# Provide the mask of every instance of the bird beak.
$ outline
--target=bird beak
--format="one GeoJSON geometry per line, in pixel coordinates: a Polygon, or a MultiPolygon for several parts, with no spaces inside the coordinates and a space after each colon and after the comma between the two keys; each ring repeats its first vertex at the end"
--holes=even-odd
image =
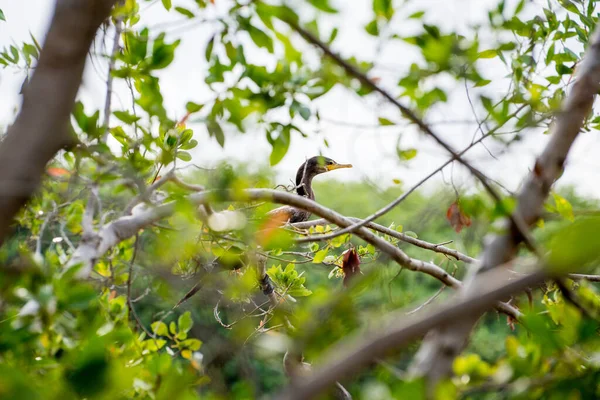
{"type": "Polygon", "coordinates": [[[330,171],[343,168],[352,168],[352,164],[334,164],[330,165],[327,165],[326,167],[327,171],[330,171]]]}

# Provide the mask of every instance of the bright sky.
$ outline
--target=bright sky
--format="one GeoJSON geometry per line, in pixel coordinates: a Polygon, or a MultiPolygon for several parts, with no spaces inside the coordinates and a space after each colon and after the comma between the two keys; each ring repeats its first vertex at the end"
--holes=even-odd
{"type": "MultiPolygon", "coordinates": [[[[365,100],[342,89],[335,89],[315,103],[323,119],[320,124],[310,123],[304,126],[310,138],[302,139],[299,135],[293,136],[291,150],[276,168],[280,183],[287,183],[304,159],[320,152],[338,161],[354,164],[355,169],[335,171],[330,175],[341,180],[367,179],[381,188],[392,184],[394,178],[402,180],[407,188],[448,159],[446,153],[429,139],[417,133],[414,128],[398,127],[377,128],[377,117],[384,116],[392,121],[404,122],[399,113],[374,95],[365,100]],[[395,149],[400,134],[402,148],[417,147],[419,155],[409,162],[399,162],[395,149]],[[322,144],[325,137],[330,144],[328,149],[322,144]]],[[[141,25],[166,24],[169,39],[182,38],[175,62],[160,73],[165,105],[171,117],[182,117],[187,101],[204,102],[212,97],[203,82],[205,68],[204,49],[215,27],[209,24],[181,24],[182,16],[173,12],[167,13],[159,2],[143,3],[141,25]]],[[[339,26],[341,30],[333,48],[345,56],[355,55],[366,60],[375,58],[379,67],[373,75],[381,78],[381,83],[393,93],[398,80],[411,63],[417,61],[417,54],[407,46],[396,44],[378,47],[378,43],[365,33],[363,27],[372,17],[371,0],[354,0],[351,7],[343,5],[350,2],[332,1],[342,12],[342,16],[330,17],[323,21],[323,26],[339,26]]],[[[468,158],[487,174],[513,190],[517,187],[548,139],[540,133],[528,132],[526,140],[515,146],[507,153],[497,144],[488,141],[487,149],[497,157],[491,158],[487,150],[480,146],[468,153],[468,158]]],[[[233,158],[243,161],[267,163],[270,151],[264,132],[254,131],[241,135],[230,129],[226,130],[226,146],[223,150],[206,132],[202,124],[191,125],[200,144],[193,152],[193,163],[208,167],[221,160],[233,158]]],[[[419,22],[406,20],[401,17],[421,9],[427,11],[427,20],[450,29],[464,29],[470,23],[483,20],[493,0],[418,0],[417,5],[395,17],[393,29],[402,35],[419,29],[419,22]]],[[[5,1],[0,1],[0,5],[8,22],[0,22],[0,47],[28,40],[30,31],[39,39],[44,38],[54,3],[48,0],[5,1]]],[[[597,171],[600,166],[600,138],[597,132],[581,134],[567,163],[567,170],[559,183],[575,185],[582,194],[600,197],[600,187],[597,183],[597,171]]],[[[25,73],[12,69],[0,70],[0,126],[5,126],[13,120],[20,101],[18,94],[25,73]]],[[[104,109],[106,65],[96,58],[94,65],[88,64],[80,94],[88,112],[94,109],[104,109]]],[[[462,82],[454,83],[449,103],[431,110],[427,117],[428,121],[443,121],[474,120],[462,82]]],[[[475,132],[475,124],[434,124],[435,131],[458,150],[469,144],[475,132]]],[[[458,186],[472,185],[472,181],[459,166],[445,168],[443,177],[438,175],[436,182],[453,180],[458,186]]],[[[115,107],[128,108],[130,95],[125,85],[117,81],[113,103],[115,107]]],[[[502,92],[505,82],[501,81],[503,71],[491,66],[484,77],[495,81],[489,88],[502,92]]],[[[193,3],[188,0],[174,0],[173,5],[186,5],[193,10],[193,3]]],[[[257,60],[264,55],[258,52],[246,56],[257,60]]],[[[209,13],[219,13],[219,0],[209,13]]],[[[478,119],[485,115],[482,110],[478,110],[478,119]]]]}

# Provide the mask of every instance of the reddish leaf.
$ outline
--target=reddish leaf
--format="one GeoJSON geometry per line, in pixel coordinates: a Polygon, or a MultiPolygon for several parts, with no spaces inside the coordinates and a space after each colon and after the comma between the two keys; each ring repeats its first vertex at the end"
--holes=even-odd
{"type": "Polygon", "coordinates": [[[346,288],[350,279],[355,275],[360,273],[360,260],[358,255],[355,249],[351,248],[343,253],[342,269],[344,276],[343,283],[346,288]]]}
{"type": "Polygon", "coordinates": [[[275,235],[279,232],[279,228],[286,224],[286,222],[290,219],[289,208],[287,207],[281,207],[281,208],[274,210],[267,216],[267,220],[261,225],[257,233],[257,241],[261,246],[265,246],[272,238],[275,235]]]}
{"type": "Polygon", "coordinates": [[[62,177],[69,176],[71,173],[67,170],[63,168],[55,167],[48,167],[46,171],[50,176],[55,177],[62,177]]]}
{"type": "Polygon", "coordinates": [[[507,324],[513,332],[515,329],[515,323],[517,322],[513,317],[509,316],[507,318],[507,324]]]}
{"type": "Polygon", "coordinates": [[[471,221],[470,217],[465,214],[460,208],[458,203],[454,201],[450,206],[447,211],[446,216],[451,225],[458,234],[465,226],[468,227],[471,225],[471,221]]]}

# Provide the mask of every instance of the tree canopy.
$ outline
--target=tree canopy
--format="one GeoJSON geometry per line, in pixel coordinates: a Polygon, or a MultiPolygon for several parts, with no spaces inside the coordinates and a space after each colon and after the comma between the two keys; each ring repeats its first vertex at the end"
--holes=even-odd
{"type": "MultiPolygon", "coordinates": [[[[57,0],[47,34],[0,49],[0,66],[23,75],[21,107],[0,136],[0,398],[281,399],[332,398],[539,399],[600,397],[600,300],[598,266],[599,201],[556,182],[569,167],[569,154],[579,135],[595,135],[600,127],[600,115],[593,104],[600,87],[600,12],[595,0],[490,1],[483,20],[454,26],[429,18],[433,10],[415,1],[371,0],[358,3],[370,10],[367,24],[352,27],[340,17],[353,4],[333,1],[225,0],[57,0]],[[296,194],[299,182],[281,182],[271,171],[301,140],[320,141],[324,150],[334,150],[317,129],[325,118],[318,105],[335,90],[377,106],[377,129],[397,137],[395,166],[406,169],[432,143],[440,152],[438,163],[421,172],[418,184],[335,181],[333,174],[315,180],[316,201],[296,194]],[[188,67],[204,80],[204,91],[195,98],[178,99],[180,109],[165,100],[165,80],[173,63],[190,56],[181,51],[181,32],[196,25],[213,27],[208,41],[196,45],[202,61],[188,67]],[[511,189],[491,178],[471,154],[492,144],[509,154],[539,131],[547,135],[518,188],[511,189]],[[268,140],[270,157],[247,164],[228,159],[208,169],[193,151],[214,141],[224,150],[248,132],[258,132],[268,140]],[[474,134],[462,148],[441,116],[457,103],[471,111],[474,134]],[[84,69],[95,68],[106,76],[101,108],[80,92],[84,69]],[[353,29],[370,38],[377,48],[362,52],[339,47],[340,32],[353,29]],[[312,219],[291,224],[268,213],[279,203],[312,212],[312,219]],[[176,19],[174,23],[147,24],[143,16],[150,10],[176,19]],[[442,173],[451,179],[434,190],[424,191],[420,186],[442,173]],[[415,60],[397,68],[381,63],[395,53],[415,60]],[[466,186],[453,183],[454,166],[470,177],[466,186]],[[418,141],[406,141],[407,132],[419,132],[418,141]]],[[[0,10],[0,28],[12,17],[0,10]]]]}

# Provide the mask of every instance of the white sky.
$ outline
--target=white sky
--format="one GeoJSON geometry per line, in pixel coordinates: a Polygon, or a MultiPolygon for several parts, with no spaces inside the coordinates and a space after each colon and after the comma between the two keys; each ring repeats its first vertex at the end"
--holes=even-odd
{"type": "MultiPolygon", "coordinates": [[[[446,153],[429,139],[419,134],[412,128],[396,127],[376,128],[378,116],[382,116],[395,121],[404,122],[399,113],[374,95],[362,99],[337,87],[314,104],[324,120],[319,126],[314,123],[303,125],[310,138],[302,139],[299,134],[292,137],[292,150],[276,168],[280,183],[287,183],[304,159],[320,152],[340,162],[355,164],[355,169],[332,172],[331,176],[341,180],[367,179],[381,187],[391,185],[393,179],[401,179],[408,188],[448,159],[446,153]],[[399,162],[395,150],[398,133],[402,133],[402,147],[417,147],[419,155],[409,162],[399,162]],[[330,149],[324,148],[323,137],[330,143],[330,149]],[[327,122],[343,120],[346,124],[327,122]]],[[[209,24],[183,25],[176,23],[168,28],[167,40],[182,39],[173,64],[159,74],[167,110],[172,118],[182,117],[187,101],[203,102],[213,97],[204,84],[206,66],[204,48],[215,28],[209,24]]],[[[350,2],[332,1],[342,12],[342,16],[327,17],[322,26],[339,26],[341,30],[333,48],[345,56],[355,55],[366,60],[376,57],[380,66],[376,73],[384,86],[393,93],[397,93],[395,85],[409,65],[417,60],[417,53],[408,47],[397,44],[385,46],[376,54],[377,44],[362,28],[372,17],[371,0],[354,0],[351,7],[342,5],[350,2]]],[[[535,155],[541,151],[548,137],[539,133],[529,132],[526,140],[514,146],[509,153],[501,153],[502,147],[488,141],[488,149],[498,157],[493,159],[481,145],[467,154],[468,158],[487,174],[512,189],[516,188],[532,165],[535,155]]],[[[192,151],[194,164],[209,166],[223,159],[235,158],[244,161],[268,163],[270,148],[263,132],[251,131],[241,136],[230,129],[226,130],[226,146],[223,150],[213,139],[209,138],[202,125],[192,125],[200,145],[192,151]]],[[[30,30],[41,42],[47,29],[54,2],[49,0],[0,0],[0,6],[8,22],[0,22],[0,47],[28,40],[30,30]]],[[[575,145],[559,184],[574,184],[582,194],[600,197],[600,187],[597,183],[597,171],[600,166],[600,139],[597,132],[582,134],[575,145]]],[[[464,29],[467,23],[484,20],[488,8],[496,0],[419,0],[411,10],[427,10],[427,20],[451,29],[464,29]]],[[[7,69],[0,71],[0,127],[12,122],[20,101],[18,94],[24,75],[22,71],[7,69]]],[[[97,60],[94,66],[88,65],[80,95],[88,111],[104,108],[106,66],[97,60]]],[[[431,110],[427,116],[428,121],[461,120],[474,120],[462,83],[456,83],[448,103],[431,110]]],[[[476,125],[439,124],[434,129],[457,149],[468,146],[473,136],[476,125]]],[[[167,13],[157,1],[143,4],[141,25],[167,24],[171,21],[181,21],[183,17],[175,12],[167,13]]],[[[420,29],[417,21],[408,21],[401,17],[412,12],[407,10],[396,17],[393,26],[396,32],[403,34],[420,29]]],[[[443,172],[447,182],[452,174],[456,185],[472,185],[472,180],[456,165],[453,170],[449,167],[443,172]]],[[[115,108],[128,106],[130,95],[125,86],[117,80],[113,102],[115,108]]],[[[503,90],[502,71],[491,67],[484,71],[485,77],[499,83],[490,85],[491,89],[503,90]]],[[[194,10],[193,3],[188,0],[173,0],[173,6],[185,5],[194,10]]],[[[247,53],[247,57],[260,59],[264,53],[247,53]]],[[[486,115],[479,109],[479,119],[486,115]]],[[[442,176],[438,175],[436,182],[440,183],[442,176]]]]}

